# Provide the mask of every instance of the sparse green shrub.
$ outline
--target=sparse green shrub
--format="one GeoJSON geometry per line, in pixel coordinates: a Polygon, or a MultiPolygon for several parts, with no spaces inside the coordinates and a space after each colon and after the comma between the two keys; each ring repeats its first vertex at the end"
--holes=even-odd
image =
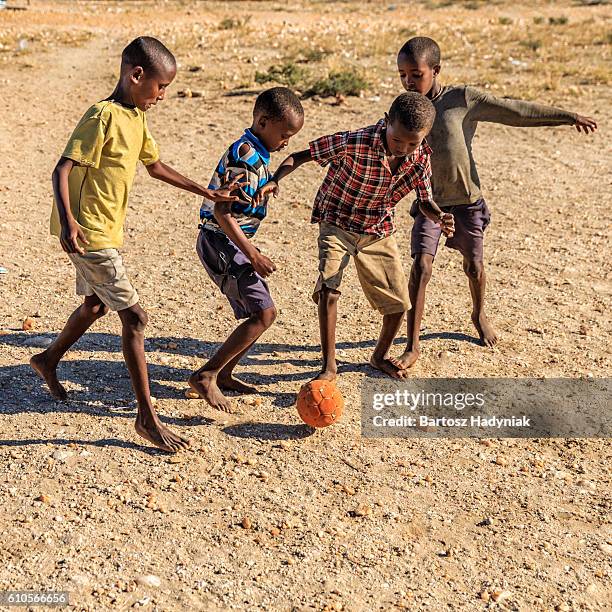
{"type": "Polygon", "coordinates": [[[340,95],[357,96],[368,87],[368,83],[364,76],[355,70],[340,70],[331,72],[328,76],[314,82],[304,93],[304,97],[318,95],[323,97],[340,95]]]}
{"type": "Polygon", "coordinates": [[[564,25],[568,23],[568,17],[564,16],[559,16],[561,17],[549,17],[548,21],[549,25],[554,25],[552,26],[560,25],[564,25]]]}
{"type": "Polygon", "coordinates": [[[284,64],[271,66],[266,72],[257,71],[255,75],[255,83],[262,84],[269,82],[275,82],[292,88],[301,89],[305,89],[308,74],[305,69],[294,62],[285,62],[284,64]]]}

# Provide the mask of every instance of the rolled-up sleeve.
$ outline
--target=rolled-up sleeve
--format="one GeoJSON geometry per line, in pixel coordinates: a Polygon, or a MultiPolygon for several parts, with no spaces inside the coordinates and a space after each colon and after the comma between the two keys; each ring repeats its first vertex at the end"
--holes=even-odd
{"type": "Polygon", "coordinates": [[[429,156],[426,157],[421,173],[416,182],[415,187],[416,200],[422,203],[434,204],[433,193],[431,183],[431,178],[432,174],[431,163],[429,156]]]}
{"type": "Polygon", "coordinates": [[[312,159],[322,166],[325,166],[330,163],[338,161],[345,157],[347,148],[349,132],[339,132],[332,135],[324,136],[310,142],[309,145],[312,159]]]}

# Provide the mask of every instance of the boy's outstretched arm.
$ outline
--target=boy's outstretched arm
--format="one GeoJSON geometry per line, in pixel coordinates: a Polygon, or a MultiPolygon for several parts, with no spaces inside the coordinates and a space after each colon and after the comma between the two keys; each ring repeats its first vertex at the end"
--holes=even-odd
{"type": "Polygon", "coordinates": [[[231,180],[225,183],[217,190],[208,189],[184,176],[160,160],[146,166],[148,172],[151,177],[160,180],[173,186],[204,197],[214,202],[228,202],[237,201],[241,198],[235,195],[231,195],[231,192],[242,184],[239,180],[241,179],[243,175],[237,175],[231,180]]]}
{"type": "Polygon", "coordinates": [[[79,245],[79,241],[85,244],[89,244],[82,230],[74,218],[70,208],[69,189],[68,178],[72,168],[77,164],[71,159],[63,157],[58,161],[53,171],[52,176],[53,191],[61,226],[60,242],[64,251],[68,253],[74,253],[85,254],[84,249],[79,245]]]}
{"type": "Polygon", "coordinates": [[[305,163],[313,160],[310,149],[306,149],[289,155],[281,164],[269,182],[257,191],[253,198],[254,205],[259,205],[267,194],[272,194],[275,198],[278,194],[279,187],[278,185],[279,181],[305,163]]]}
{"type": "Polygon", "coordinates": [[[558,108],[537,103],[513,99],[498,98],[480,90],[468,87],[465,91],[468,115],[472,120],[492,122],[519,127],[530,127],[564,125],[574,125],[577,130],[585,133],[594,132],[597,128],[597,124],[594,119],[558,108]]]}

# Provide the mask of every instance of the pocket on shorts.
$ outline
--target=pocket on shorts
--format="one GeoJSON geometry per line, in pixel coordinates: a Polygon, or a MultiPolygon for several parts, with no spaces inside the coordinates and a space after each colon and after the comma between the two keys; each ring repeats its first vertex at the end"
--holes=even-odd
{"type": "Polygon", "coordinates": [[[99,286],[110,285],[115,284],[116,280],[126,275],[125,268],[123,265],[121,258],[118,254],[91,251],[82,256],[77,255],[73,260],[78,268],[81,275],[91,287],[99,286]]]}
{"type": "Polygon", "coordinates": [[[481,198],[481,208],[482,222],[482,226],[483,232],[491,222],[491,213],[485,200],[481,198]]]}
{"type": "Polygon", "coordinates": [[[216,276],[223,276],[227,273],[228,261],[221,249],[220,238],[214,232],[203,230],[198,243],[198,253],[202,262],[208,270],[208,271],[216,276]]]}
{"type": "Polygon", "coordinates": [[[414,200],[411,206],[409,213],[412,218],[416,218],[420,211],[419,207],[418,202],[417,200],[414,200]]]}

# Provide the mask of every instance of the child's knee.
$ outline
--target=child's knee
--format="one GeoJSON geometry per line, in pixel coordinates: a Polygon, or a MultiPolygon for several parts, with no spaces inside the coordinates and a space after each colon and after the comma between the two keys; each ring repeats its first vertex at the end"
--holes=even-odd
{"type": "Polygon", "coordinates": [[[100,318],[105,315],[110,311],[109,307],[103,303],[98,299],[90,299],[92,296],[88,296],[85,300],[83,306],[86,312],[90,317],[95,319],[100,318]]]}
{"type": "Polygon", "coordinates": [[[433,259],[431,255],[423,254],[419,254],[414,258],[413,267],[414,272],[419,281],[427,282],[431,279],[433,266],[433,259]]]}
{"type": "Polygon", "coordinates": [[[481,278],[484,270],[484,265],[482,261],[478,260],[464,259],[463,266],[464,271],[468,277],[472,278],[477,280],[481,278]]]}
{"type": "Polygon", "coordinates": [[[322,302],[324,305],[331,306],[335,305],[338,301],[341,293],[337,290],[329,287],[323,286],[319,293],[319,302],[322,302]]]}
{"type": "Polygon", "coordinates": [[[137,308],[131,307],[133,308],[126,309],[120,312],[121,319],[124,327],[130,330],[130,331],[142,333],[144,330],[148,322],[148,315],[142,308],[138,307],[137,308]]]}
{"type": "Polygon", "coordinates": [[[110,308],[106,305],[104,304],[100,304],[92,308],[92,312],[99,318],[107,314],[110,312],[110,308]]]}
{"type": "Polygon", "coordinates": [[[267,329],[273,324],[277,317],[277,311],[275,307],[271,307],[260,311],[257,315],[257,317],[263,326],[267,329]]]}

